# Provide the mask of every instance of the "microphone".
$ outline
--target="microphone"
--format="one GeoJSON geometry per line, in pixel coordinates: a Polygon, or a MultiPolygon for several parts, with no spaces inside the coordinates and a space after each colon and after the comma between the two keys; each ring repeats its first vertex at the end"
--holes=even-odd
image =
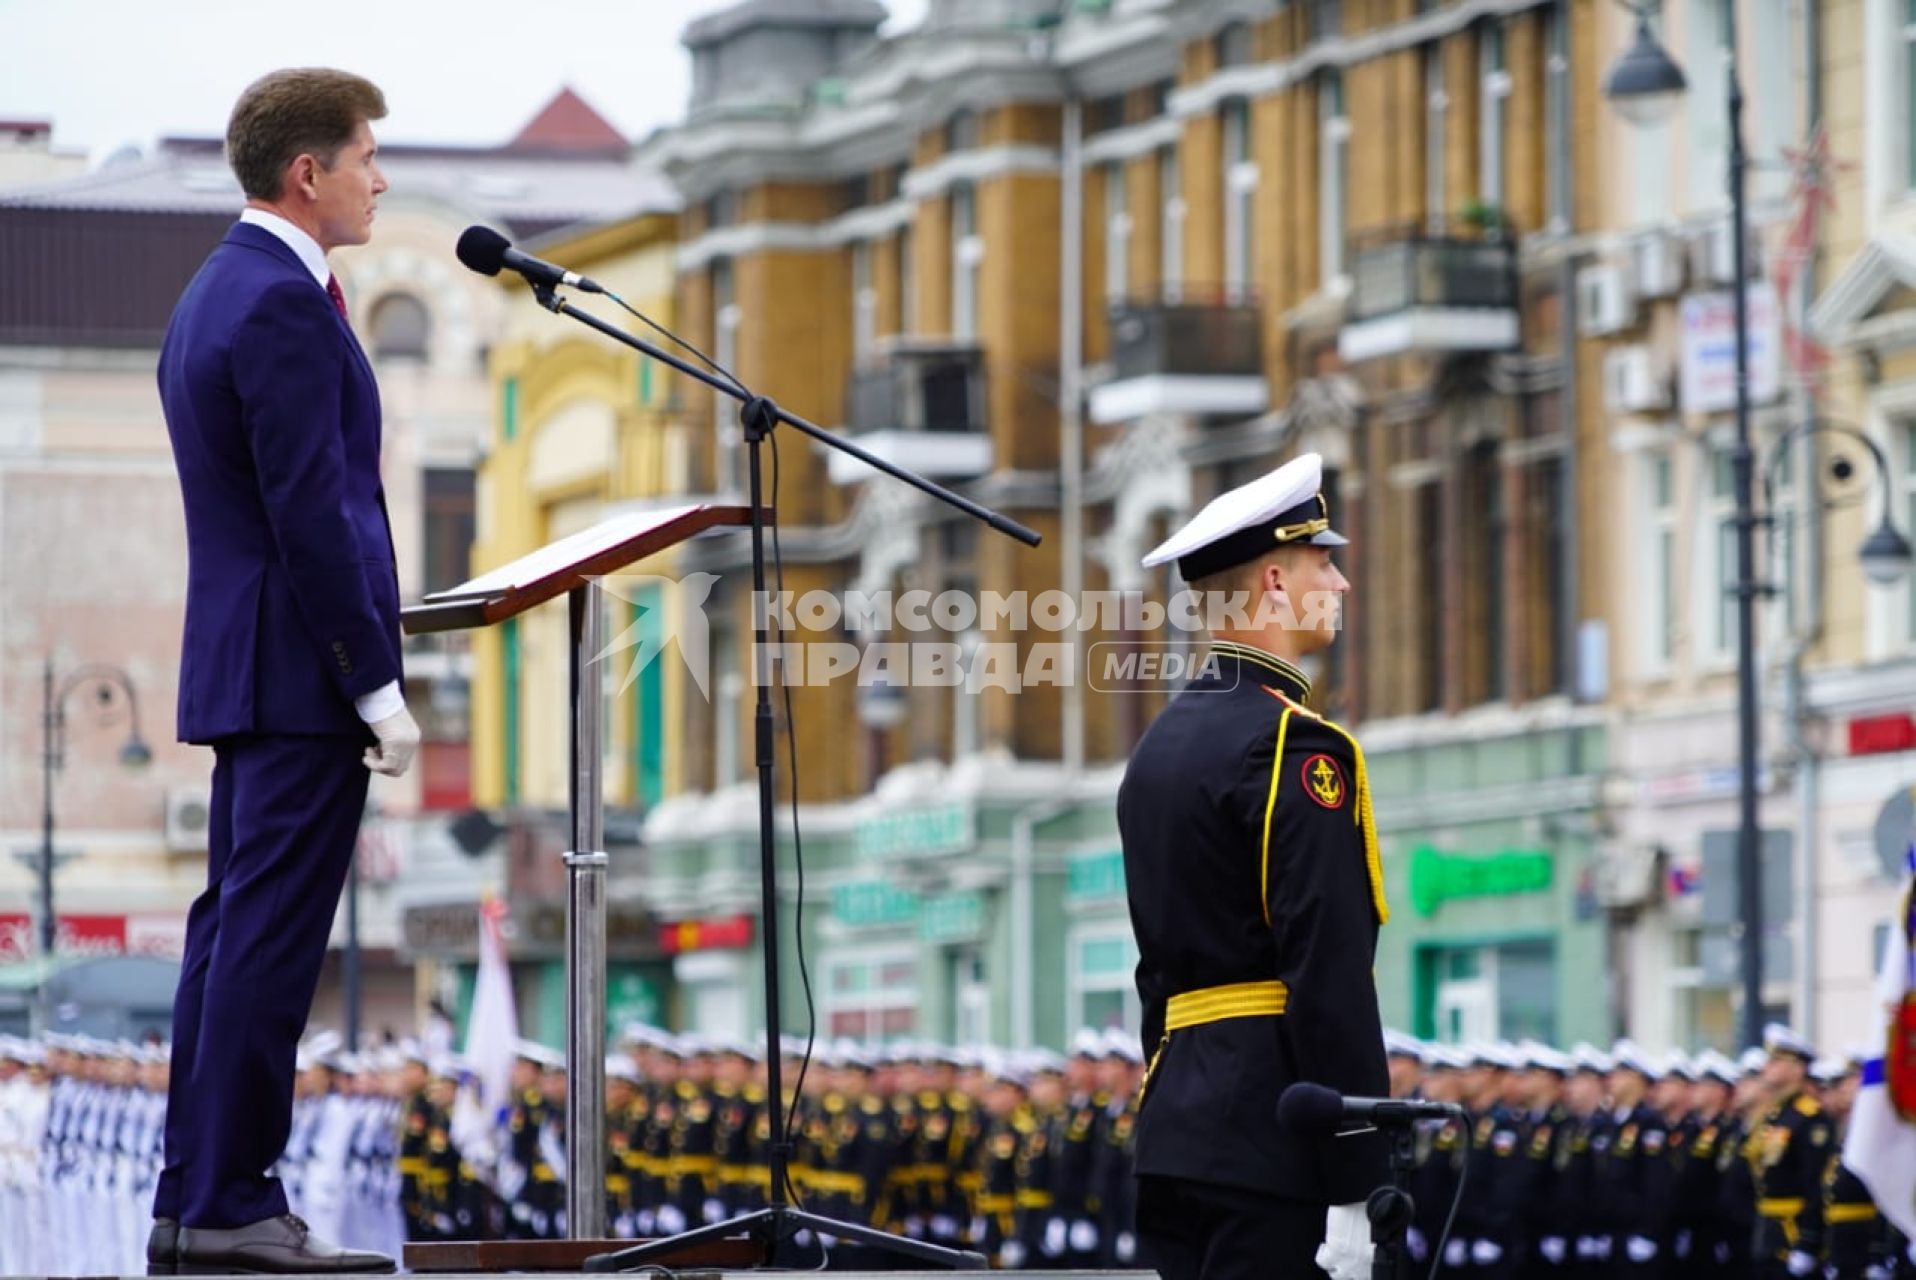
{"type": "Polygon", "coordinates": [[[530,283],[550,288],[566,285],[588,293],[605,293],[604,288],[590,278],[525,254],[512,247],[505,237],[490,227],[475,225],[467,228],[458,239],[456,255],[462,264],[477,273],[495,277],[503,267],[514,270],[530,283]]]}
{"type": "Polygon", "coordinates": [[[1278,1103],[1278,1117],[1284,1128],[1304,1137],[1330,1137],[1352,1127],[1392,1128],[1409,1126],[1418,1120],[1456,1118],[1465,1114],[1457,1104],[1414,1099],[1347,1097],[1319,1084],[1298,1081],[1286,1088],[1278,1103]]]}

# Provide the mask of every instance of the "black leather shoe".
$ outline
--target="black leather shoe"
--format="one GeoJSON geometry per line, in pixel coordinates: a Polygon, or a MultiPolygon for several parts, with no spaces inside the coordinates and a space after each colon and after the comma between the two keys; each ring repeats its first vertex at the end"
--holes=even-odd
{"type": "Polygon", "coordinates": [[[146,1245],[147,1276],[172,1276],[177,1273],[179,1224],[177,1220],[169,1218],[155,1218],[146,1245]]]}
{"type": "Polygon", "coordinates": [[[181,1228],[179,1235],[177,1275],[291,1274],[388,1274],[397,1270],[393,1258],[370,1251],[348,1250],[313,1235],[304,1220],[289,1214],[230,1229],[181,1228]]]}

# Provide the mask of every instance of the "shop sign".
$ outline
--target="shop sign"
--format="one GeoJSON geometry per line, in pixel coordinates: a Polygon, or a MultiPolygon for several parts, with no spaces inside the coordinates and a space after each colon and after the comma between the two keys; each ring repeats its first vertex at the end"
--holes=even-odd
{"type": "MultiPolygon", "coordinates": [[[[1680,347],[1679,389],[1682,411],[1687,414],[1725,413],[1736,406],[1736,332],[1734,295],[1728,291],[1686,295],[1680,306],[1680,347]]],[[[1775,400],[1779,393],[1779,314],[1775,290],[1767,281],[1752,282],[1747,291],[1749,392],[1751,403],[1764,404],[1775,400]]]]}
{"type": "Polygon", "coordinates": [[[1916,747],[1916,718],[1906,712],[1853,718],[1848,722],[1847,733],[1849,755],[1858,756],[1905,751],[1916,747]]]}
{"type": "Polygon", "coordinates": [[[1070,902],[1123,898],[1127,893],[1122,850],[1109,850],[1071,855],[1067,865],[1066,899],[1070,902]]]}
{"type": "MultiPolygon", "coordinates": [[[[184,952],[185,918],[179,915],[146,915],[83,914],[58,916],[55,941],[56,955],[93,957],[139,955],[178,959],[184,952]]],[[[38,929],[32,914],[22,913],[0,913],[0,963],[18,963],[38,954],[38,929]]]]}
{"type": "Polygon", "coordinates": [[[968,804],[951,804],[928,809],[878,815],[859,822],[854,830],[854,850],[859,859],[876,860],[938,856],[966,851],[976,844],[974,812],[968,804]]]}
{"type": "Polygon", "coordinates": [[[1506,897],[1548,890],[1553,885],[1554,863],[1550,852],[1533,850],[1507,850],[1484,855],[1446,853],[1424,844],[1412,849],[1410,872],[1410,891],[1413,906],[1420,916],[1430,917],[1447,901],[1471,898],[1506,897]]]}
{"type": "Polygon", "coordinates": [[[869,880],[840,885],[833,890],[833,915],[842,925],[852,928],[879,928],[915,924],[920,915],[920,899],[916,893],[881,880],[869,880]]]}
{"type": "MultiPolygon", "coordinates": [[[[407,908],[401,918],[401,948],[406,955],[442,958],[473,959],[478,955],[479,907],[475,901],[421,905],[407,908]]],[[[565,904],[561,901],[514,902],[505,923],[508,954],[515,959],[564,955],[566,940],[565,904]]],[[[607,954],[629,958],[651,958],[660,954],[659,922],[646,909],[630,903],[607,903],[605,921],[607,954]]]]}
{"type": "Polygon", "coordinates": [[[660,949],[668,955],[720,949],[738,949],[748,947],[753,942],[755,917],[748,915],[737,915],[728,917],[667,922],[659,928],[660,949]]]}
{"type": "Polygon", "coordinates": [[[927,943],[946,943],[968,941],[978,937],[984,932],[984,903],[982,894],[975,891],[957,891],[930,897],[923,902],[920,920],[920,938],[927,943]]]}

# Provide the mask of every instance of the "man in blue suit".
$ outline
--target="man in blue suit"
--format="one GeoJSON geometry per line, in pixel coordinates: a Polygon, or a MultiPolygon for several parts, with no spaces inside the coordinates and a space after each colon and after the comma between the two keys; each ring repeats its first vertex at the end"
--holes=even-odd
{"type": "Polygon", "coordinates": [[[248,200],[242,216],[187,287],[167,329],[157,376],[186,508],[189,572],[178,708],[179,739],[214,747],[208,884],[189,912],[185,957],[175,1007],[164,1169],[156,1191],[148,1260],[151,1273],[391,1272],[394,1260],[321,1241],[293,1216],[272,1167],[290,1134],[294,1062],[352,853],[372,771],[398,777],[408,767],[420,737],[402,695],[396,569],[380,474],[381,421],[378,389],[324,254],[369,239],[377,198],[386,188],[369,123],[386,115],[382,93],[363,78],[332,70],[287,70],[268,75],[245,90],[228,124],[227,155],[248,200]]]}

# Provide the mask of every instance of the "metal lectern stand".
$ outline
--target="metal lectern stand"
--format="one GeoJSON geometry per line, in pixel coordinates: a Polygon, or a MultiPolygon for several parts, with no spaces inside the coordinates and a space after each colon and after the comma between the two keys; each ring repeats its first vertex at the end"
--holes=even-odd
{"type": "Polygon", "coordinates": [[[571,726],[569,790],[572,842],[565,856],[568,888],[566,926],[568,1092],[565,1119],[568,1237],[566,1241],[407,1246],[407,1265],[414,1270],[486,1269],[535,1264],[542,1250],[575,1269],[585,1255],[630,1242],[605,1240],[604,1173],[606,854],[603,847],[602,765],[605,743],[602,683],[594,669],[605,647],[605,594],[593,581],[715,527],[750,525],[750,507],[695,505],[619,516],[559,541],[402,611],[402,626],[409,635],[493,626],[565,594],[569,605],[571,726]]]}

